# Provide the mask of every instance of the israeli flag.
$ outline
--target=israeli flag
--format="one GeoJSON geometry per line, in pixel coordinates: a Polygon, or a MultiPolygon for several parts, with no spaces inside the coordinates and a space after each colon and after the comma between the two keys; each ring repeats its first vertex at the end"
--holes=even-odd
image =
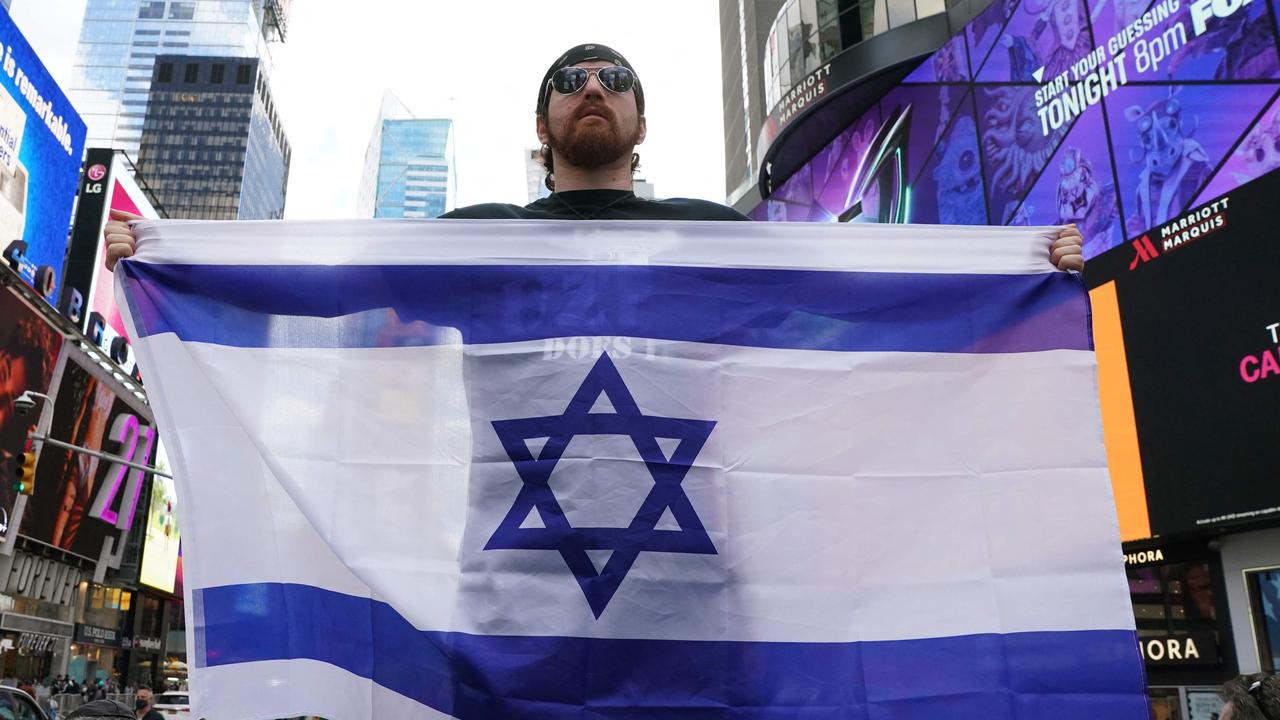
{"type": "Polygon", "coordinates": [[[1147,702],[1102,440],[1086,293],[1077,275],[1051,271],[1047,249],[1055,229],[631,222],[203,222],[140,223],[137,255],[116,273],[146,382],[175,471],[183,511],[189,659],[196,716],[228,720],[316,715],[336,720],[542,718],[1145,720],[1147,702]]]}

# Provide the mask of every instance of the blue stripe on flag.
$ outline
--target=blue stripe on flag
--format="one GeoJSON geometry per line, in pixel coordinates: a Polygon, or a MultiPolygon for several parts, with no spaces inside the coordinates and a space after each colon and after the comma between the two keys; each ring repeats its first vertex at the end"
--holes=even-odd
{"type": "Polygon", "coordinates": [[[417,630],[387,604],[304,585],[265,583],[196,589],[196,607],[203,607],[203,624],[197,631],[198,664],[205,667],[267,660],[308,659],[327,662],[457,718],[732,718],[736,720],[771,720],[785,718],[885,718],[1137,720],[1147,717],[1144,674],[1134,631],[1028,632],[911,640],[843,643],[790,643],[487,636],[417,630]]]}
{"type": "Polygon", "coordinates": [[[576,265],[456,266],[280,266],[178,265],[125,262],[125,283],[143,336],[173,332],[184,340],[244,347],[370,347],[402,344],[495,343],[583,336],[628,337],[760,347],[841,351],[1020,352],[1056,349],[1090,349],[1087,296],[1078,276],[1054,272],[1026,275],[915,274],[653,266],[576,265]],[[392,309],[399,322],[387,325],[392,309]]]}

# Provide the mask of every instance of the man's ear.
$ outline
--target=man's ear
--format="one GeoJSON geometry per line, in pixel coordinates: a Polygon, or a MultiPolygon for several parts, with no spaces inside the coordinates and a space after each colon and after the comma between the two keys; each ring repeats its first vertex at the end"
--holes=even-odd
{"type": "Polygon", "coordinates": [[[536,133],[541,145],[549,145],[550,137],[548,130],[548,124],[545,114],[536,114],[536,133]]]}
{"type": "Polygon", "coordinates": [[[642,115],[638,121],[638,135],[636,145],[642,144],[646,136],[647,126],[646,118],[642,115]]]}

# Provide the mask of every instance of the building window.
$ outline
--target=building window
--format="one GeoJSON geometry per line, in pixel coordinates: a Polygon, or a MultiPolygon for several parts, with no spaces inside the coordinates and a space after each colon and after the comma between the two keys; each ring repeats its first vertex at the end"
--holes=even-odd
{"type": "Polygon", "coordinates": [[[141,19],[163,19],[166,3],[162,0],[149,0],[141,4],[138,17],[141,19]]]}
{"type": "Polygon", "coordinates": [[[1280,567],[1246,573],[1246,579],[1261,668],[1264,672],[1274,672],[1280,668],[1280,567]]]}
{"type": "Polygon", "coordinates": [[[220,63],[212,65],[211,72],[210,82],[214,84],[222,84],[224,80],[225,65],[220,63]]]}
{"type": "Polygon", "coordinates": [[[198,82],[199,65],[194,63],[188,63],[185,67],[184,82],[189,84],[198,82]]]}
{"type": "Polygon", "coordinates": [[[247,85],[251,84],[253,80],[252,73],[252,66],[250,65],[242,64],[237,67],[236,79],[236,83],[242,85],[247,85]]]}
{"type": "Polygon", "coordinates": [[[194,19],[195,7],[195,2],[174,2],[170,5],[169,12],[169,19],[184,20],[194,19]]]}
{"type": "Polygon", "coordinates": [[[1174,562],[1163,561],[1164,548],[1158,564],[1147,564],[1150,560],[1138,559],[1142,553],[1130,553],[1127,572],[1140,646],[1148,668],[1211,667],[1220,664],[1219,646],[1220,642],[1212,563],[1207,559],[1190,559],[1174,562]]]}
{"type": "Polygon", "coordinates": [[[160,82],[171,82],[173,78],[173,64],[166,62],[164,63],[160,63],[158,73],[157,80],[160,82]]]}

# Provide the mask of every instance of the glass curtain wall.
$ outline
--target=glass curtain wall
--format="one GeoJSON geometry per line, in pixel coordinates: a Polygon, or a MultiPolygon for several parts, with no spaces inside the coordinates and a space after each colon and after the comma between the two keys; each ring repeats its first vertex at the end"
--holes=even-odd
{"type": "Polygon", "coordinates": [[[68,95],[89,126],[87,147],[113,147],[124,150],[131,159],[137,159],[156,57],[161,54],[224,56],[261,58],[269,67],[270,57],[259,19],[259,7],[264,0],[88,0],[77,48],[73,78],[68,95]]]}
{"type": "Polygon", "coordinates": [[[875,35],[924,17],[945,12],[945,0],[790,0],[780,10],[768,37],[763,64],[766,108],[771,111],[790,90],[811,73],[843,51],[875,35]]]}

